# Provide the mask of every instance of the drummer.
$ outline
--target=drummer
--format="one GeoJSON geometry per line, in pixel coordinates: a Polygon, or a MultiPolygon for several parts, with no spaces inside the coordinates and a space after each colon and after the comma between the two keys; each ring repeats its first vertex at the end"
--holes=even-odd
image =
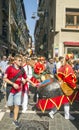
{"type": "MultiPolygon", "coordinates": [[[[60,80],[65,82],[71,87],[74,89],[76,88],[76,77],[71,65],[69,65],[70,61],[73,60],[74,57],[73,54],[67,54],[65,58],[65,60],[63,60],[63,64],[61,66],[58,70],[57,73],[60,80]]],[[[70,109],[70,104],[68,103],[64,105],[64,111],[65,119],[75,120],[73,119],[76,119],[72,116],[71,116],[69,111],[70,109]]]]}
{"type": "MultiPolygon", "coordinates": [[[[43,113],[45,110],[51,110],[49,113],[49,114],[52,119],[54,118],[54,114],[56,113],[59,108],[60,110],[61,105],[64,105],[64,113],[65,119],[73,120],[75,119],[74,117],[70,115],[70,107],[69,102],[72,103],[75,99],[75,97],[77,93],[75,93],[69,96],[67,96],[63,93],[62,95],[58,95],[54,97],[53,96],[49,98],[45,98],[39,99],[36,105],[37,108],[42,110],[43,113]]],[[[69,65],[68,61],[69,63],[69,59],[70,61],[73,57],[73,55],[66,55],[65,59],[63,59],[63,63],[61,67],[58,69],[57,73],[60,84],[62,83],[62,81],[66,82],[72,87],[74,88],[72,89],[76,89],[76,78],[73,70],[71,66],[72,65],[69,65]]]]}

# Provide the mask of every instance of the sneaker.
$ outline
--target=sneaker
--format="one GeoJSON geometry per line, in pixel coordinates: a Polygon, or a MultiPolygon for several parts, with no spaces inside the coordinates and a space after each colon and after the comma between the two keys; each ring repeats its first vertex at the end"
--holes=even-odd
{"type": "Polygon", "coordinates": [[[13,114],[14,115],[13,111],[10,111],[10,118],[13,118],[13,114]]]}
{"type": "Polygon", "coordinates": [[[65,117],[65,119],[70,120],[75,120],[75,117],[74,117],[70,115],[68,116],[70,117],[65,117]]]}
{"type": "Polygon", "coordinates": [[[13,124],[17,127],[20,127],[20,125],[18,121],[16,120],[14,122],[13,120],[13,124]]]}
{"type": "Polygon", "coordinates": [[[49,115],[51,118],[52,120],[54,117],[55,116],[51,113],[49,113],[49,115]]]}

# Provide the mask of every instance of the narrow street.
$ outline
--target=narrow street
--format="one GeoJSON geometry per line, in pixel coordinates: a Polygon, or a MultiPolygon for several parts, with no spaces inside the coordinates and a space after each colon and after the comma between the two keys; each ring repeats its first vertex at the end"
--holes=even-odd
{"type": "Polygon", "coordinates": [[[19,128],[15,128],[15,127],[12,123],[12,118],[9,117],[9,109],[5,107],[5,100],[4,95],[1,91],[0,96],[0,130],[10,130],[8,129],[13,130],[79,130],[79,118],[78,120],[79,112],[79,103],[74,103],[71,107],[71,113],[75,118],[76,116],[76,120],[72,121],[68,120],[65,120],[63,114],[64,116],[63,110],[63,106],[61,109],[55,116],[54,119],[52,119],[49,117],[47,112],[44,113],[44,114],[40,111],[32,110],[33,107],[35,103],[33,101],[33,94],[30,93],[29,96],[29,102],[28,109],[24,115],[21,111],[21,109],[19,115],[19,120],[21,124],[21,127],[19,128]]]}
{"type": "Polygon", "coordinates": [[[36,0],[0,0],[0,124],[0,130],[79,130],[79,0],[36,0]],[[4,90],[6,86],[11,89],[11,94],[8,99],[8,106],[15,108],[10,110],[7,106],[5,96],[4,90]],[[37,103],[33,100],[34,96],[34,92],[28,90],[32,84],[32,88],[37,89],[36,94],[38,93],[39,99],[37,103]],[[14,114],[14,118],[10,118],[10,114],[14,114]],[[69,102],[72,102],[75,101],[70,107],[69,102]],[[57,109],[56,108],[60,108],[56,114],[54,115],[57,109]],[[63,103],[64,107],[60,107],[63,103]],[[18,118],[18,111],[20,116],[18,118]],[[67,86],[68,90],[64,87],[67,86]],[[28,109],[26,108],[28,103],[28,109]],[[19,111],[19,105],[21,105],[19,111]],[[44,110],[48,110],[43,113],[44,110]],[[3,85],[4,89],[1,88],[3,85]],[[29,93],[29,99],[28,96],[28,91],[29,93]],[[40,109],[42,110],[37,110],[37,108],[40,109]],[[18,126],[20,122],[20,127],[18,126]],[[46,87],[44,91],[45,85],[46,87]],[[66,93],[64,92],[66,89],[66,93]]]}

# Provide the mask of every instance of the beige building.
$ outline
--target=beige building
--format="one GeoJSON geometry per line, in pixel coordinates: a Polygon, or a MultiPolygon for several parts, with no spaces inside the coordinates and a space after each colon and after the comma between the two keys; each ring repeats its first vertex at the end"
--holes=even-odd
{"type": "MultiPolygon", "coordinates": [[[[44,49],[43,51],[48,51],[47,55],[49,56],[47,57],[52,57],[64,55],[67,53],[74,53],[75,57],[75,58],[79,57],[78,50],[79,52],[79,1],[77,0],[48,0],[50,1],[44,0],[39,0],[39,4],[38,13],[40,8],[44,13],[43,18],[43,32],[42,37],[43,41],[42,42],[43,46],[47,46],[47,50],[44,49]],[[46,34],[46,39],[44,39],[44,37],[46,34]],[[44,32],[47,31],[46,33],[44,32]],[[46,13],[47,11],[47,15],[46,13]]],[[[42,16],[40,16],[39,22],[40,20],[42,16]]],[[[41,44],[39,43],[35,43],[39,45],[41,44]]],[[[39,24],[38,28],[40,26],[39,24]]],[[[39,40],[41,39],[39,38],[38,38],[39,40]]],[[[35,32],[37,32],[36,30],[35,32]]]]}
{"type": "Polygon", "coordinates": [[[67,53],[72,53],[70,52],[74,53],[75,57],[79,56],[78,51],[79,53],[79,1],[77,0],[56,0],[56,9],[55,24],[54,42],[54,51],[53,55],[55,56],[55,55],[58,51],[58,56],[63,55],[67,53]]]}

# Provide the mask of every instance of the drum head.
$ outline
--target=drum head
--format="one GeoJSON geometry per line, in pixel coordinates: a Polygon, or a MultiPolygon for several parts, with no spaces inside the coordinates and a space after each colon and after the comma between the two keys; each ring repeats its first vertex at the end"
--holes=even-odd
{"type": "Polygon", "coordinates": [[[39,97],[42,98],[47,98],[59,96],[63,94],[63,93],[58,82],[55,81],[51,83],[51,84],[43,86],[44,87],[40,87],[38,93],[39,93],[39,97]]]}

